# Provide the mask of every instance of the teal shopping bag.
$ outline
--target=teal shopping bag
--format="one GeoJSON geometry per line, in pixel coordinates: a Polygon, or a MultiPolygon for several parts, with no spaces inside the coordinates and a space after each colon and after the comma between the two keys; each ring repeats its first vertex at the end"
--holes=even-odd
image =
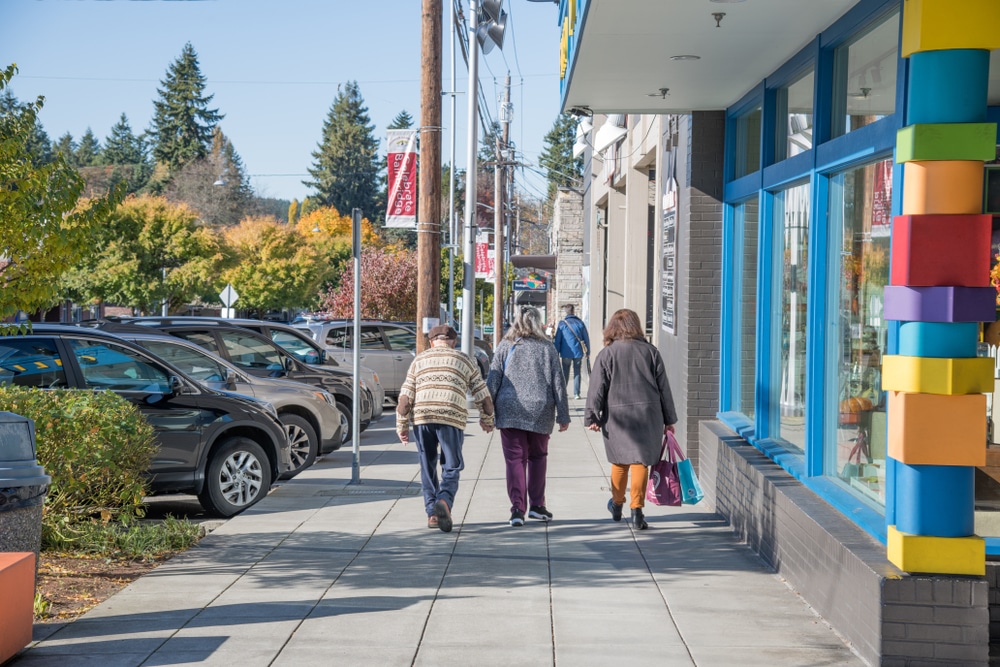
{"type": "Polygon", "coordinates": [[[677,463],[682,493],[682,500],[683,504],[696,504],[702,499],[704,494],[695,474],[693,467],[689,459],[685,459],[677,463]]]}

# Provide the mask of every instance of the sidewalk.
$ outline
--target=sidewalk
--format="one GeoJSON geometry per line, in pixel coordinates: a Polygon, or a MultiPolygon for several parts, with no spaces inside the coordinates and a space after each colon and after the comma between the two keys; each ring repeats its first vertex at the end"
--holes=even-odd
{"type": "Polygon", "coordinates": [[[226,522],[195,547],[144,576],[78,620],[51,633],[11,663],[17,667],[93,665],[104,667],[170,665],[457,665],[607,665],[622,661],[663,666],[751,666],[864,665],[826,624],[747,548],[737,543],[725,524],[703,506],[672,508],[646,507],[650,530],[632,533],[630,522],[613,523],[607,511],[607,465],[600,436],[582,428],[582,401],[571,401],[573,423],[566,433],[554,433],[550,445],[547,506],[556,516],[550,524],[532,520],[520,528],[510,527],[499,433],[486,435],[471,423],[465,447],[466,466],[456,503],[453,533],[426,529],[415,450],[396,441],[390,414],[362,436],[360,486],[351,486],[351,450],[336,452],[276,490],[254,508],[226,522]]]}

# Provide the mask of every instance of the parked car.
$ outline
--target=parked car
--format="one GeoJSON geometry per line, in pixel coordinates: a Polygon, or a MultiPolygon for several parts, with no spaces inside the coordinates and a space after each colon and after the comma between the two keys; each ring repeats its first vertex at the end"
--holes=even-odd
{"type": "Polygon", "coordinates": [[[48,389],[110,390],[133,403],[155,429],[159,446],[149,469],[152,493],[178,492],[196,494],[206,511],[222,516],[233,516],[264,498],[274,481],[292,470],[288,438],[274,407],[267,402],[238,394],[212,390],[136,344],[109,333],[70,326],[35,324],[31,332],[0,338],[0,367],[15,385],[48,389]]]}
{"type": "MultiPolygon", "coordinates": [[[[360,323],[360,357],[362,362],[376,371],[382,379],[385,394],[396,400],[410,365],[416,354],[416,332],[412,327],[397,323],[367,320],[360,323]]],[[[345,320],[300,322],[295,327],[312,335],[314,340],[324,346],[328,356],[342,363],[351,363],[353,354],[353,322],[345,320]]],[[[489,358],[476,346],[475,351],[476,359],[484,378],[489,371],[489,358]]]]}
{"type": "MultiPolygon", "coordinates": [[[[325,350],[308,333],[284,323],[241,318],[228,319],[224,318],[192,318],[213,320],[226,324],[230,324],[256,331],[271,338],[276,343],[305,363],[330,366],[349,373],[353,373],[353,361],[349,360],[343,364],[327,354],[325,350]]],[[[372,419],[377,420],[382,416],[385,399],[385,393],[379,374],[366,365],[361,365],[362,384],[370,391],[372,402],[372,419]]]]}
{"type": "Polygon", "coordinates": [[[192,378],[213,389],[236,392],[265,400],[273,405],[288,434],[293,475],[311,466],[317,456],[340,449],[344,440],[343,435],[349,428],[336,405],[336,399],[328,392],[310,385],[278,379],[256,377],[241,371],[229,362],[190,342],[167,334],[147,333],[122,333],[122,337],[136,343],[184,372],[192,378]]]}
{"type": "MultiPolygon", "coordinates": [[[[304,363],[264,335],[244,328],[209,319],[191,318],[140,317],[136,318],[111,318],[84,323],[88,326],[119,333],[159,331],[187,340],[208,350],[249,374],[259,377],[281,378],[306,383],[327,391],[335,396],[338,408],[346,419],[347,429],[346,439],[352,439],[351,427],[353,411],[353,388],[350,374],[337,368],[304,363]]],[[[359,420],[363,432],[372,421],[372,407],[371,392],[365,387],[360,396],[359,420]]]]}

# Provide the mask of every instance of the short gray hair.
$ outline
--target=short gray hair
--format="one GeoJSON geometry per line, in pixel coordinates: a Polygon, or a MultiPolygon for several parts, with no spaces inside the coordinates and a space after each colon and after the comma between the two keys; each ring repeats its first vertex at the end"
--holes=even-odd
{"type": "Polygon", "coordinates": [[[544,332],[544,326],[542,322],[542,318],[539,310],[531,306],[522,306],[519,310],[516,318],[513,324],[503,338],[510,341],[514,341],[520,338],[534,338],[542,340],[549,340],[544,332]]]}

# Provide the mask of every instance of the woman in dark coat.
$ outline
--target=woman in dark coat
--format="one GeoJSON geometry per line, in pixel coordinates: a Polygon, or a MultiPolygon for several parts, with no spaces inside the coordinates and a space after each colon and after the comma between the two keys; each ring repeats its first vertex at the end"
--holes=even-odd
{"type": "Polygon", "coordinates": [[[596,357],[590,380],[585,413],[585,424],[591,431],[602,431],[608,460],[611,464],[611,479],[612,495],[607,507],[615,521],[621,520],[627,482],[631,473],[630,504],[634,528],[641,530],[648,528],[643,510],[650,466],[659,459],[663,439],[668,431],[673,432],[677,418],[662,359],[658,350],[644,339],[643,329],[637,314],[629,309],[620,309],[613,314],[603,333],[604,347],[596,357]]]}

